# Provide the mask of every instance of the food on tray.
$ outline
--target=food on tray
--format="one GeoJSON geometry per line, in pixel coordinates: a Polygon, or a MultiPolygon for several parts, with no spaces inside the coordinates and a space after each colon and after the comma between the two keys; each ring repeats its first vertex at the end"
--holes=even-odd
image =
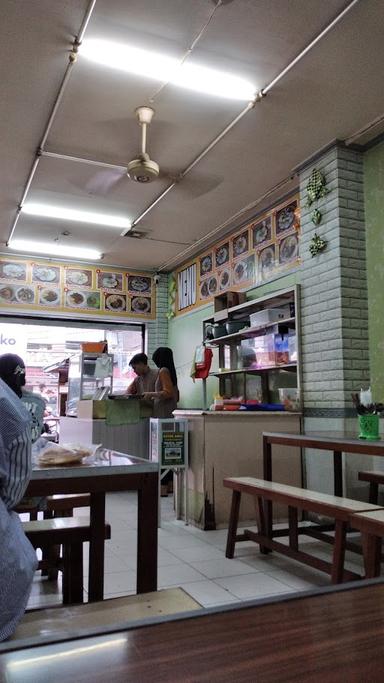
{"type": "Polygon", "coordinates": [[[137,297],[132,299],[132,302],[131,306],[133,311],[139,313],[145,313],[149,312],[151,308],[151,304],[150,299],[143,297],[137,297]]]}
{"type": "Polygon", "coordinates": [[[0,289],[0,298],[1,298],[6,301],[11,301],[14,295],[14,291],[12,287],[3,287],[1,288],[0,289]]]}
{"type": "Polygon", "coordinates": [[[67,295],[67,300],[69,304],[69,305],[79,307],[77,306],[82,306],[85,302],[85,297],[83,293],[79,292],[69,292],[67,295]]]}
{"type": "Polygon", "coordinates": [[[118,311],[124,311],[126,308],[126,298],[120,295],[114,294],[107,297],[106,298],[106,306],[109,310],[118,311]]]}
{"type": "Polygon", "coordinates": [[[35,300],[34,299],[34,290],[28,287],[21,287],[16,290],[16,300],[21,303],[30,303],[35,300]]]}
{"type": "Polygon", "coordinates": [[[40,297],[40,303],[47,305],[51,305],[55,304],[59,301],[60,295],[59,291],[53,289],[45,288],[41,290],[40,297]]]}

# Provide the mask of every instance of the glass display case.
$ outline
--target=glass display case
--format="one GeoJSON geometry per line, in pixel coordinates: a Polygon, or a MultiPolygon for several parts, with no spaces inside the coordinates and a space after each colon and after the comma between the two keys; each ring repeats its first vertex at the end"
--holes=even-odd
{"type": "Polygon", "coordinates": [[[98,399],[105,398],[108,394],[112,393],[113,381],[113,354],[103,353],[103,354],[98,353],[84,352],[78,355],[73,356],[69,359],[68,382],[68,396],[66,414],[68,416],[77,416],[77,404],[79,400],[90,399],[98,399]]]}

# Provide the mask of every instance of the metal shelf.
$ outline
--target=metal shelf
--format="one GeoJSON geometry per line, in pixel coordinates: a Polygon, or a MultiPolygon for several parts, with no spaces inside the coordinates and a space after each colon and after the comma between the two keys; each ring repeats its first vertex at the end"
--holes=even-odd
{"type": "Polygon", "coordinates": [[[268,366],[261,368],[248,368],[229,370],[231,369],[214,372],[209,373],[210,376],[221,377],[228,375],[239,374],[256,374],[274,370],[284,369],[297,368],[297,362],[293,363],[283,364],[278,365],[268,366]]]}
{"type": "Polygon", "coordinates": [[[251,336],[256,336],[255,333],[278,325],[285,325],[295,323],[295,317],[291,317],[262,325],[261,326],[251,327],[246,328],[236,333],[234,333],[213,339],[209,341],[209,346],[215,347],[220,345],[229,343],[238,339],[245,339],[251,336]]]}

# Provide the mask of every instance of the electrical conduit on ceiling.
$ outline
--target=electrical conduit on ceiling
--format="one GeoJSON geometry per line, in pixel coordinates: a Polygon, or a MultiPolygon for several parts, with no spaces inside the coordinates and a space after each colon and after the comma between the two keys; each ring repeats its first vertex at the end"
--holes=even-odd
{"type": "MultiPolygon", "coordinates": [[[[132,221],[132,227],[136,226],[193,168],[204,158],[257,103],[330,31],[336,26],[339,22],[360,0],[352,0],[278,75],[258,93],[255,97],[197,157],[178,176],[137,218],[132,221]]],[[[27,195],[37,167],[40,157],[45,155],[60,158],[66,158],[86,163],[104,166],[108,165],[106,163],[54,154],[54,152],[45,152],[43,148],[47,138],[74,64],[76,60],[76,54],[85,32],[97,0],[92,0],[89,5],[78,37],[74,42],[68,65],[44,134],[33,165],[7,242],[7,246],[12,237],[20,214],[21,209],[27,195]]],[[[205,32],[217,9],[223,4],[222,0],[218,0],[211,15],[183,57],[182,62],[189,56],[199,40],[205,32]]],[[[204,243],[222,229],[229,221],[219,226],[202,239],[195,242],[182,253],[186,256],[195,250],[197,245],[204,243]]],[[[179,255],[159,266],[159,270],[164,270],[170,267],[175,261],[181,259],[179,255]]],[[[163,84],[161,88],[153,95],[154,99],[167,84],[163,84]]],[[[122,166],[108,164],[109,167],[122,169],[122,166]]],[[[242,209],[236,216],[240,216],[247,209],[242,209]]],[[[259,199],[257,203],[270,194],[270,191],[264,197],[259,199]]],[[[283,185],[288,181],[284,181],[279,185],[283,185]]]]}
{"type": "Polygon", "coordinates": [[[96,4],[96,0],[90,0],[89,4],[84,17],[78,34],[73,43],[69,57],[67,66],[54,103],[39,146],[22,195],[6,244],[7,247],[14,234],[22,208],[27,196],[41,157],[43,154],[44,148],[66,88],[72,71],[77,58],[77,51],[82,41],[90,20],[96,4]]]}

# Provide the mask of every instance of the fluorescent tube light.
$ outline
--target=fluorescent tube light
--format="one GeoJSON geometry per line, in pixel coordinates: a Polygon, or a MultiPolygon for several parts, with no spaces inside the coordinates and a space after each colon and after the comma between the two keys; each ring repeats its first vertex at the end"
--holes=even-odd
{"type": "Polygon", "coordinates": [[[79,259],[100,260],[102,257],[102,253],[94,249],[71,246],[54,242],[39,242],[20,239],[14,239],[8,244],[9,248],[17,251],[21,251],[27,254],[31,253],[44,254],[54,258],[59,257],[66,257],[79,259]]]}
{"type": "Polygon", "coordinates": [[[127,218],[122,216],[112,215],[62,207],[39,203],[28,202],[22,206],[21,212],[28,215],[33,215],[43,217],[55,218],[63,220],[75,221],[128,229],[131,227],[131,221],[127,218]]]}
{"type": "Polygon", "coordinates": [[[254,85],[245,79],[232,74],[212,69],[192,63],[188,60],[181,64],[179,59],[167,57],[161,54],[125,45],[97,39],[90,39],[82,44],[80,48],[80,54],[92,61],[102,65],[166,83],[170,83],[188,89],[208,94],[230,99],[251,101],[255,96],[256,90],[254,85]]]}

